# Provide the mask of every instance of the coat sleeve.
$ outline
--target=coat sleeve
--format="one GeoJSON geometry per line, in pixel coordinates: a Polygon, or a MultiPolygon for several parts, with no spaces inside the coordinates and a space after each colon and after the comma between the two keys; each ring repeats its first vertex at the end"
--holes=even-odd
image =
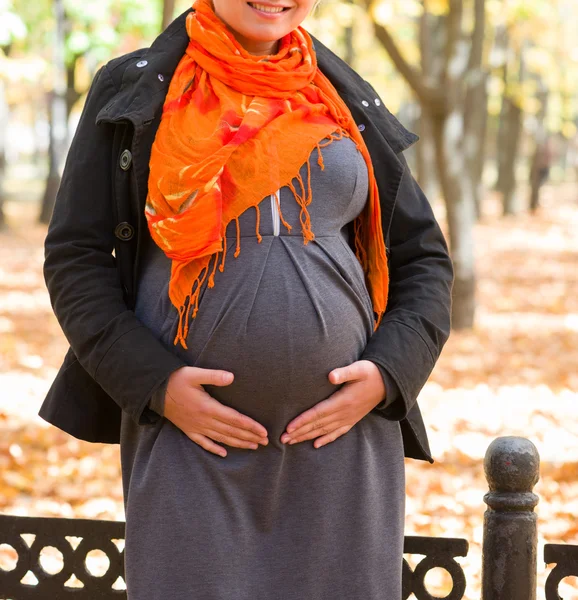
{"type": "Polygon", "coordinates": [[[375,407],[377,410],[382,412],[383,416],[390,420],[398,420],[400,415],[405,414],[405,403],[398,386],[389,373],[381,365],[376,363],[384,382],[386,393],[385,399],[375,407]]]}
{"type": "Polygon", "coordinates": [[[165,406],[165,398],[168,386],[168,377],[157,389],[152,395],[147,407],[156,413],[156,417],[151,417],[155,420],[158,420],[158,416],[164,416],[165,406]]]}
{"type": "Polygon", "coordinates": [[[371,360],[388,373],[395,383],[403,400],[402,406],[396,401],[381,412],[386,419],[399,420],[405,418],[414,405],[418,395],[431,373],[450,334],[451,322],[451,295],[454,277],[454,273],[446,242],[429,202],[412,175],[404,157],[400,153],[398,157],[404,168],[391,223],[389,245],[389,293],[386,311],[379,326],[373,333],[360,359],[371,360]]]}
{"type": "Polygon", "coordinates": [[[118,158],[112,156],[114,126],[107,124],[95,125],[96,115],[117,91],[106,66],[98,71],[93,81],[76,131],[67,158],[45,242],[44,276],[54,313],[79,363],[115,402],[138,424],[150,423],[151,411],[146,405],[153,393],[173,371],[187,365],[160,342],[126,305],[119,274],[113,253],[115,218],[113,199],[113,172],[118,158]]]}

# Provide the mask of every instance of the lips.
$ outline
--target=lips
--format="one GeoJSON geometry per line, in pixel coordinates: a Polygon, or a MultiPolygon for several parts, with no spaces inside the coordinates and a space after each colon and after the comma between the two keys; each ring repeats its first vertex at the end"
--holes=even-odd
{"type": "Polygon", "coordinates": [[[248,2],[249,6],[258,11],[268,14],[279,14],[289,9],[289,7],[271,5],[267,4],[263,4],[255,2],[248,2]]]}

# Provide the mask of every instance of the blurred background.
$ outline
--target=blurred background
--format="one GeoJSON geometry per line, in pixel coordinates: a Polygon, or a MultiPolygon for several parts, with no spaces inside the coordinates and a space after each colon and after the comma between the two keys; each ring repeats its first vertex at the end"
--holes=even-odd
{"type": "MultiPolygon", "coordinates": [[[[467,571],[467,600],[479,598],[484,480],[482,459],[489,443],[499,435],[521,435],[535,442],[543,461],[538,485],[539,557],[544,543],[578,543],[578,37],[578,2],[571,0],[324,0],[305,26],[374,85],[390,111],[422,139],[405,152],[411,168],[432,204],[450,245],[456,271],[452,334],[419,400],[430,438],[435,464],[407,459],[407,534],[465,537],[471,542],[469,556],[458,560],[467,571]]],[[[118,446],[84,443],[51,426],[36,415],[68,346],[51,309],[42,274],[43,244],[64,160],[92,78],[99,66],[111,58],[150,44],[172,19],[190,6],[190,2],[163,0],[0,0],[0,513],[124,520],[118,446]]],[[[434,570],[426,578],[431,591],[443,595],[452,585],[446,571],[434,570]]],[[[566,578],[559,588],[563,598],[578,598],[578,579],[566,578]]],[[[539,558],[539,589],[543,589],[545,569],[539,558]]]]}

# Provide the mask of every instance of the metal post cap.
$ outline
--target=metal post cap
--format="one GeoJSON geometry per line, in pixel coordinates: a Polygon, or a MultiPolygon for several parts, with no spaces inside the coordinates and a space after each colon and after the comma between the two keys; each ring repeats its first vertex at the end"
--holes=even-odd
{"type": "Polygon", "coordinates": [[[497,438],[489,445],[484,458],[484,471],[491,491],[508,492],[531,492],[539,478],[540,457],[536,446],[528,439],[516,436],[503,436],[497,438]]]}

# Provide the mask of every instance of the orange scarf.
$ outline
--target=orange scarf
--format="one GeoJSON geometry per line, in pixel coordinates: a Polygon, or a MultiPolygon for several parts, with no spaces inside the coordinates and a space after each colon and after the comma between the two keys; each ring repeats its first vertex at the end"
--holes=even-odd
{"type": "MultiPolygon", "coordinates": [[[[323,170],[322,147],[345,136],[353,140],[365,159],[369,174],[369,200],[361,214],[354,220],[355,253],[363,268],[377,318],[374,327],[378,326],[386,307],[388,292],[388,269],[382,230],[378,191],[370,156],[364,141],[347,107],[327,78],[319,70],[309,34],[301,26],[282,37],[277,55],[253,56],[243,48],[213,11],[210,0],[197,0],[186,22],[190,43],[172,78],[164,105],[162,117],[151,152],[149,184],[145,213],[152,238],[172,261],[169,297],[179,312],[179,323],[174,345],[180,341],[185,350],[190,308],[194,319],[197,312],[200,288],[208,274],[208,286],[212,289],[219,253],[223,253],[219,270],[224,270],[226,250],[225,232],[229,222],[235,218],[237,226],[236,258],[240,251],[239,216],[251,206],[257,210],[256,237],[260,243],[258,203],[284,186],[288,186],[301,208],[300,223],[305,244],[314,239],[307,206],[312,201],[310,155],[317,148],[319,165],[323,170]],[[308,179],[304,182],[298,171],[306,162],[308,179]],[[295,177],[300,190],[292,184],[295,177]]],[[[292,227],[280,216],[287,229],[292,227]]]]}

